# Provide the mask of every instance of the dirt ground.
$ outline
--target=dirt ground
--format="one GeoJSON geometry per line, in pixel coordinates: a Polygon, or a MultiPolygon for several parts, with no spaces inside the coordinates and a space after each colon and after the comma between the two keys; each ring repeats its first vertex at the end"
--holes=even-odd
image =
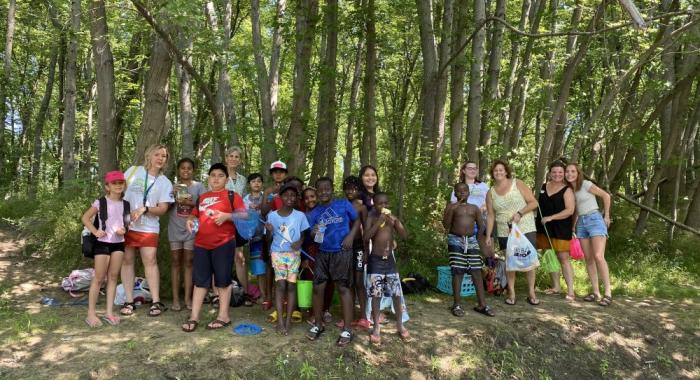
{"type": "MultiPolygon", "coordinates": [[[[406,344],[400,342],[391,323],[384,330],[384,343],[379,347],[369,346],[366,332],[358,331],[352,345],[344,349],[335,347],[338,330],[331,326],[318,342],[308,342],[304,336],[306,323],[296,324],[288,337],[278,336],[259,306],[234,308],[231,312],[234,324],[251,321],[264,327],[262,334],[250,337],[237,336],[232,330],[208,331],[201,327],[193,334],[182,333],[179,326],[189,315],[185,312],[166,311],[160,318],[147,317],[145,308],[138,308],[135,316],[123,319],[121,325],[89,329],[83,321],[87,306],[42,307],[38,301],[44,295],[70,300],[58,287],[61,278],[42,271],[39,258],[24,250],[24,243],[5,227],[0,232],[0,379],[196,379],[219,378],[245,379],[296,378],[308,379],[393,378],[421,379],[446,378],[546,379],[579,378],[700,379],[700,299],[671,301],[663,299],[616,298],[612,307],[606,308],[580,301],[570,304],[557,297],[541,295],[542,305],[534,307],[527,304],[521,291],[516,306],[505,306],[502,297],[488,297],[497,315],[492,319],[469,311],[464,318],[451,317],[448,307],[451,303],[448,296],[431,292],[407,298],[413,342],[406,344]]],[[[215,317],[210,309],[206,308],[205,322],[215,317]]]]}

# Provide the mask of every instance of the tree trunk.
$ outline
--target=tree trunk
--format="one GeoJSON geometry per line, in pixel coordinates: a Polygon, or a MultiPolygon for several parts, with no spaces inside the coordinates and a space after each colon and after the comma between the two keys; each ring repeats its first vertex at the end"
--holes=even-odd
{"type": "Polygon", "coordinates": [[[365,26],[366,40],[365,73],[363,85],[364,98],[363,99],[364,119],[362,144],[361,165],[363,166],[368,164],[376,167],[376,117],[375,113],[376,67],[377,56],[376,49],[376,25],[375,27],[376,12],[374,0],[367,0],[367,6],[365,15],[366,19],[365,26]]]}
{"type": "Polygon", "coordinates": [[[14,38],[16,5],[16,0],[9,0],[7,18],[7,22],[6,37],[4,53],[4,62],[2,76],[0,79],[0,115],[2,115],[3,120],[2,127],[0,130],[0,178],[4,177],[4,170],[5,154],[6,150],[4,144],[5,127],[4,120],[7,113],[6,102],[8,91],[9,78],[11,78],[12,50],[14,38]]]}
{"type": "Polygon", "coordinates": [[[144,31],[137,31],[131,37],[129,44],[128,58],[126,60],[127,88],[116,101],[115,131],[117,140],[117,157],[119,162],[121,162],[123,149],[123,144],[125,133],[125,119],[133,103],[136,103],[141,95],[142,87],[141,81],[147,60],[147,53],[143,50],[144,31]]]}
{"type": "Polygon", "coordinates": [[[300,0],[297,5],[296,12],[296,45],[291,119],[287,137],[288,151],[289,155],[287,164],[289,172],[294,175],[303,173],[306,154],[305,133],[310,116],[310,99],[311,87],[309,78],[313,44],[318,14],[318,0],[300,0]]]}
{"type": "Polygon", "coordinates": [[[326,30],[326,45],[320,69],[320,78],[318,102],[318,113],[319,117],[310,182],[312,183],[321,176],[332,176],[328,168],[334,165],[333,157],[337,147],[333,143],[333,130],[337,128],[336,123],[336,85],[338,32],[337,28],[338,16],[338,0],[326,0],[323,23],[326,30]]]}
{"type": "Polygon", "coordinates": [[[75,180],[75,157],[74,146],[76,122],[77,71],[78,37],[80,30],[81,0],[72,0],[70,17],[71,21],[71,30],[65,71],[63,137],[62,155],[63,161],[63,178],[64,182],[75,180]]]}
{"type": "Polygon", "coordinates": [[[280,66],[281,49],[283,42],[283,28],[286,9],[286,0],[277,0],[276,11],[276,21],[272,39],[272,52],[270,61],[269,74],[270,100],[272,117],[276,124],[275,116],[277,107],[279,87],[280,66]]]}
{"type": "MultiPolygon", "coordinates": [[[[186,70],[183,69],[181,65],[176,65],[176,75],[178,76],[179,90],[180,123],[182,138],[181,157],[194,158],[194,148],[192,130],[193,125],[192,120],[192,115],[191,88],[190,77],[186,70]]],[[[181,50],[188,52],[186,60],[192,65],[192,57],[189,53],[192,49],[192,38],[182,33],[181,50]]]]}
{"type": "Polygon", "coordinates": [[[109,41],[104,0],[91,0],[90,7],[90,18],[91,40],[97,85],[98,111],[98,167],[101,178],[106,172],[119,169],[116,153],[115,117],[116,112],[115,105],[115,89],[114,62],[109,41]]]}
{"type": "MultiPolygon", "coordinates": [[[[545,131],[544,140],[538,156],[538,164],[536,169],[535,182],[535,189],[539,189],[543,182],[546,169],[551,158],[553,142],[557,126],[565,109],[569,97],[570,91],[578,64],[582,61],[587,52],[589,44],[592,39],[592,35],[584,35],[580,39],[577,53],[568,60],[565,66],[562,76],[556,103],[547,127],[545,131]]],[[[603,0],[597,9],[588,26],[587,30],[591,32],[595,29],[605,10],[607,0],[603,0]]]]}
{"type": "MultiPolygon", "coordinates": [[[[460,165],[461,159],[461,152],[462,138],[464,131],[464,89],[466,70],[466,55],[460,54],[452,63],[450,79],[450,110],[449,114],[450,130],[450,155],[454,160],[453,165],[460,165]]],[[[453,53],[467,42],[467,1],[463,0],[457,0],[457,4],[454,12],[452,49],[453,53]]]]}
{"type": "MultiPolygon", "coordinates": [[[[483,96],[487,104],[482,108],[481,119],[481,124],[480,145],[482,149],[490,147],[493,124],[492,119],[495,113],[497,117],[498,106],[501,96],[499,86],[502,52],[502,42],[504,26],[500,23],[495,23],[492,30],[490,40],[490,51],[488,67],[488,77],[483,96]]],[[[506,5],[506,0],[496,0],[495,17],[505,19],[506,5]]],[[[489,155],[482,151],[480,157],[479,165],[480,177],[486,172],[489,162],[489,155]]]]}
{"type": "Polygon", "coordinates": [[[51,59],[49,65],[45,91],[35,123],[33,142],[33,149],[31,166],[31,170],[29,178],[29,189],[28,194],[31,199],[36,199],[37,191],[40,180],[40,176],[42,149],[43,132],[53,91],[53,87],[55,75],[55,68],[57,63],[59,46],[55,46],[52,50],[51,59]]]}
{"type": "Polygon", "coordinates": [[[150,54],[149,65],[149,69],[145,84],[145,98],[142,125],[137,140],[135,152],[134,163],[140,165],[143,161],[145,151],[150,145],[160,143],[162,138],[165,136],[169,127],[166,121],[166,116],[168,108],[169,82],[172,64],[172,60],[168,48],[162,38],[156,37],[150,54]]]}
{"type": "Polygon", "coordinates": [[[348,121],[346,133],[345,148],[345,153],[343,165],[343,178],[350,176],[352,171],[353,151],[353,136],[356,122],[357,110],[357,101],[362,75],[362,63],[363,39],[360,37],[357,44],[355,54],[353,77],[351,85],[351,90],[348,108],[348,121]]]}
{"type": "MultiPolygon", "coordinates": [[[[484,47],[486,32],[482,27],[476,34],[472,44],[472,59],[470,68],[469,101],[467,116],[467,158],[475,162],[480,162],[478,150],[481,131],[481,125],[480,114],[482,103],[482,73],[485,54],[484,47]]],[[[474,25],[480,25],[485,18],[485,0],[474,0],[474,25]]]]}
{"type": "Polygon", "coordinates": [[[260,15],[259,0],[251,0],[251,17],[253,45],[257,77],[257,85],[260,98],[260,107],[262,119],[263,141],[260,148],[263,168],[268,168],[271,163],[277,159],[276,145],[275,140],[275,131],[273,123],[270,88],[270,81],[262,53],[262,44],[260,24],[260,15]]]}
{"type": "Polygon", "coordinates": [[[423,77],[421,93],[421,112],[422,116],[421,133],[421,157],[428,157],[434,145],[431,140],[433,135],[433,126],[437,93],[436,81],[439,67],[438,68],[437,48],[435,38],[432,15],[433,15],[433,0],[416,0],[420,33],[423,69],[423,77]]]}

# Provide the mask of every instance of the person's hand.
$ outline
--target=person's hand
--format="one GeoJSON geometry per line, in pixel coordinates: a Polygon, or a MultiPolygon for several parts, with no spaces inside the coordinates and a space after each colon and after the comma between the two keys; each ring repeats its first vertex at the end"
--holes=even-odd
{"type": "Polygon", "coordinates": [[[345,250],[350,250],[352,249],[353,241],[350,235],[348,235],[343,239],[342,244],[342,248],[345,250]]]}
{"type": "Polygon", "coordinates": [[[611,223],[611,220],[609,216],[607,214],[604,218],[604,220],[606,227],[609,227],[611,223]]]}
{"type": "Polygon", "coordinates": [[[302,242],[301,241],[297,241],[291,245],[291,249],[294,251],[299,251],[301,247],[302,242]]]}
{"type": "Polygon", "coordinates": [[[118,235],[122,236],[126,234],[126,229],[123,227],[119,227],[121,228],[116,229],[115,233],[118,235]]]}
{"type": "Polygon", "coordinates": [[[301,266],[300,270],[303,269],[310,269],[310,265],[309,261],[311,260],[302,260],[301,263],[300,268],[301,266]]]}
{"type": "Polygon", "coordinates": [[[490,238],[486,238],[485,241],[485,245],[490,249],[488,250],[492,250],[492,244],[493,246],[492,239],[490,238]]]}
{"type": "Polygon", "coordinates": [[[189,233],[193,233],[192,232],[194,225],[194,221],[192,219],[188,219],[186,222],[186,228],[189,233]]]}
{"type": "Polygon", "coordinates": [[[516,223],[515,224],[519,223],[519,222],[521,218],[520,214],[516,212],[512,217],[511,219],[512,223],[516,223]]]}
{"type": "Polygon", "coordinates": [[[228,220],[231,219],[232,215],[228,213],[224,213],[217,210],[213,216],[215,223],[215,224],[220,226],[221,225],[228,220]]]}
{"type": "Polygon", "coordinates": [[[387,222],[388,218],[386,214],[380,214],[377,219],[377,223],[379,223],[381,227],[382,226],[387,222]]]}
{"type": "Polygon", "coordinates": [[[268,232],[272,233],[273,232],[273,228],[272,224],[268,223],[265,223],[265,228],[268,232]]]}
{"type": "Polygon", "coordinates": [[[312,232],[314,235],[319,233],[319,224],[317,224],[312,228],[312,232]]]}
{"type": "Polygon", "coordinates": [[[550,216],[546,216],[548,217],[543,217],[541,220],[542,224],[550,223],[548,222],[552,221],[552,218],[550,216]]]}
{"type": "Polygon", "coordinates": [[[141,207],[130,212],[131,220],[133,222],[137,221],[145,212],[146,211],[145,207],[141,207]]]}
{"type": "Polygon", "coordinates": [[[493,257],[494,257],[495,254],[493,249],[492,249],[490,241],[492,239],[488,239],[486,244],[486,248],[483,253],[484,253],[484,257],[488,258],[493,257]]]}
{"type": "Polygon", "coordinates": [[[100,229],[98,229],[93,235],[97,237],[97,238],[101,238],[105,236],[106,236],[106,232],[100,229]]]}
{"type": "Polygon", "coordinates": [[[249,206],[250,209],[254,210],[258,210],[260,206],[259,204],[255,203],[251,203],[249,206]]]}

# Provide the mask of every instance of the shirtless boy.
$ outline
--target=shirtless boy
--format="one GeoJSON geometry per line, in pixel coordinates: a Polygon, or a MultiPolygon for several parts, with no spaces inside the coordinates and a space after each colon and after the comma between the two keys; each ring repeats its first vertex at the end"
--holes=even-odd
{"type": "Polygon", "coordinates": [[[407,239],[407,232],[400,220],[390,213],[387,208],[389,201],[387,194],[379,192],[374,195],[374,209],[370,214],[366,222],[364,239],[373,242],[367,265],[369,280],[368,296],[372,298],[372,315],[374,326],[370,336],[370,343],[375,344],[381,344],[379,316],[380,312],[380,303],[383,296],[392,298],[397,316],[396,320],[398,336],[404,341],[410,340],[410,333],[404,328],[401,315],[401,299],[402,293],[400,280],[393,251],[394,245],[394,232],[398,233],[401,238],[407,239]]]}
{"type": "Polygon", "coordinates": [[[449,258],[452,275],[452,284],[454,301],[451,310],[453,315],[460,317],[464,316],[464,311],[460,305],[460,290],[465,272],[470,274],[477,293],[478,305],[474,310],[488,316],[496,316],[493,312],[485,303],[485,293],[482,274],[483,261],[481,257],[478,239],[483,239],[485,235],[477,233],[484,230],[485,225],[478,207],[467,202],[469,194],[469,186],[464,183],[458,183],[453,186],[457,202],[446,207],[443,219],[443,225],[448,233],[447,237],[449,258]]]}

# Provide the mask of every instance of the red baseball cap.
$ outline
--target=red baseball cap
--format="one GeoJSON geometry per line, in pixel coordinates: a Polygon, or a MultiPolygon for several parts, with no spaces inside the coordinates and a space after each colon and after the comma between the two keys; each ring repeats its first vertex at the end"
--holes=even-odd
{"type": "Polygon", "coordinates": [[[110,183],[117,181],[125,181],[125,179],[124,174],[120,171],[111,171],[107,173],[106,172],[104,179],[105,183],[109,184],[110,183]]]}

